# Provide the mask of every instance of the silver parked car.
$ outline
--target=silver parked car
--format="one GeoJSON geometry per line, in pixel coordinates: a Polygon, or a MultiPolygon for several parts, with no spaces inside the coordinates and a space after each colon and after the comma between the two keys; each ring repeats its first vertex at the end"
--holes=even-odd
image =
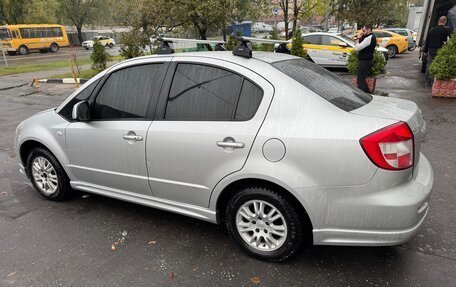
{"type": "Polygon", "coordinates": [[[433,173],[430,163],[420,151],[420,144],[425,132],[425,124],[416,104],[405,100],[372,96],[350,86],[336,76],[311,62],[289,55],[261,52],[255,52],[252,58],[243,58],[228,52],[196,52],[142,57],[122,62],[97,75],[75,92],[58,107],[37,114],[19,124],[16,132],[15,145],[22,172],[28,176],[38,192],[49,200],[61,200],[78,191],[93,193],[178,213],[226,226],[229,232],[243,249],[258,258],[279,261],[290,258],[306,240],[317,245],[395,245],[409,240],[422,225],[428,211],[428,202],[433,183],[433,173]]]}

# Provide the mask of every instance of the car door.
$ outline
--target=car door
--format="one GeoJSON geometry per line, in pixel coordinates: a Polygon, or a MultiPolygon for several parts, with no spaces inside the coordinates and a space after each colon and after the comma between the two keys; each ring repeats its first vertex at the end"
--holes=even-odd
{"type": "Polygon", "coordinates": [[[377,40],[377,44],[382,47],[386,47],[388,45],[391,38],[391,35],[385,32],[381,31],[375,31],[372,33],[376,36],[377,40]]]}
{"type": "Polygon", "coordinates": [[[321,49],[323,48],[321,44],[321,35],[304,35],[302,38],[304,43],[303,46],[307,51],[308,56],[311,58],[314,63],[321,65],[324,63],[324,59],[322,58],[322,54],[321,49]]]}
{"type": "Polygon", "coordinates": [[[148,131],[146,147],[147,164],[151,189],[154,196],[165,199],[205,207],[209,206],[210,193],[220,180],[229,174],[238,171],[243,167],[273,96],[273,86],[257,74],[236,64],[214,59],[205,59],[203,63],[197,62],[198,58],[180,57],[173,64],[169,77],[169,86],[160,99],[160,116],[154,120],[148,131]]]}
{"type": "Polygon", "coordinates": [[[326,35],[322,35],[322,48],[321,52],[323,65],[328,66],[338,66],[345,67],[347,62],[349,51],[350,53],[351,49],[347,43],[347,47],[343,47],[339,45],[341,42],[345,42],[337,37],[326,35]]]}
{"type": "Polygon", "coordinates": [[[131,192],[146,195],[151,195],[149,185],[145,157],[146,133],[152,121],[149,111],[154,110],[167,65],[166,62],[155,62],[121,67],[108,74],[90,98],[89,103],[91,107],[91,120],[87,122],[71,122],[66,129],[66,137],[67,147],[71,168],[78,184],[93,189],[122,193],[131,192]]]}

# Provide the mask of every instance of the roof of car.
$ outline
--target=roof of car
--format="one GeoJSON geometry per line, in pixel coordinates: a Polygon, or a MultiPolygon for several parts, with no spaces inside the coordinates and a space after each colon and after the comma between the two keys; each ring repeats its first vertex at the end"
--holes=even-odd
{"type": "Polygon", "coordinates": [[[335,36],[339,36],[340,34],[340,32],[335,33],[329,32],[310,32],[312,33],[307,33],[303,34],[303,36],[312,35],[320,35],[335,36]]]}
{"type": "MultiPolygon", "coordinates": [[[[232,62],[248,61],[257,60],[268,63],[280,62],[281,61],[295,59],[299,57],[281,53],[266,52],[260,51],[253,51],[251,59],[247,59],[239,56],[233,55],[232,51],[201,51],[199,52],[188,52],[176,53],[165,55],[154,55],[139,57],[143,59],[158,57],[193,57],[208,58],[224,60],[232,62]]],[[[138,59],[137,57],[133,59],[138,59]]]]}

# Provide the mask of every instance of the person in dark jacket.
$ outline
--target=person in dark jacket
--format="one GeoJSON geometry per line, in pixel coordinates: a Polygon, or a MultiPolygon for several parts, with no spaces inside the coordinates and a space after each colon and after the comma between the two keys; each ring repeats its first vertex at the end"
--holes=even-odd
{"type": "Polygon", "coordinates": [[[371,93],[367,84],[366,79],[373,65],[374,54],[377,43],[376,42],[376,38],[372,31],[372,25],[365,25],[362,30],[362,34],[358,35],[358,39],[359,43],[355,45],[354,49],[358,52],[358,60],[359,62],[357,70],[357,87],[367,93],[371,93]]]}
{"type": "Polygon", "coordinates": [[[449,27],[445,26],[447,22],[447,16],[441,16],[438,21],[438,25],[432,28],[428,33],[425,43],[423,51],[427,56],[427,64],[425,76],[425,83],[428,85],[432,85],[433,81],[433,77],[429,72],[429,68],[437,54],[438,48],[439,50],[448,39],[451,33],[449,27]]]}

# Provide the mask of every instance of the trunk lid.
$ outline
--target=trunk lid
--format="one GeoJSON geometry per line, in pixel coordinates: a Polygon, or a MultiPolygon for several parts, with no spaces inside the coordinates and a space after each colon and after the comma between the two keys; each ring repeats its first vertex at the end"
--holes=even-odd
{"type": "Polygon", "coordinates": [[[408,124],[414,135],[414,169],[418,166],[420,151],[420,145],[425,135],[426,129],[426,124],[421,115],[421,111],[415,103],[411,101],[387,97],[373,96],[373,100],[361,108],[351,111],[351,113],[359,115],[373,117],[396,120],[405,122],[408,124]]]}

